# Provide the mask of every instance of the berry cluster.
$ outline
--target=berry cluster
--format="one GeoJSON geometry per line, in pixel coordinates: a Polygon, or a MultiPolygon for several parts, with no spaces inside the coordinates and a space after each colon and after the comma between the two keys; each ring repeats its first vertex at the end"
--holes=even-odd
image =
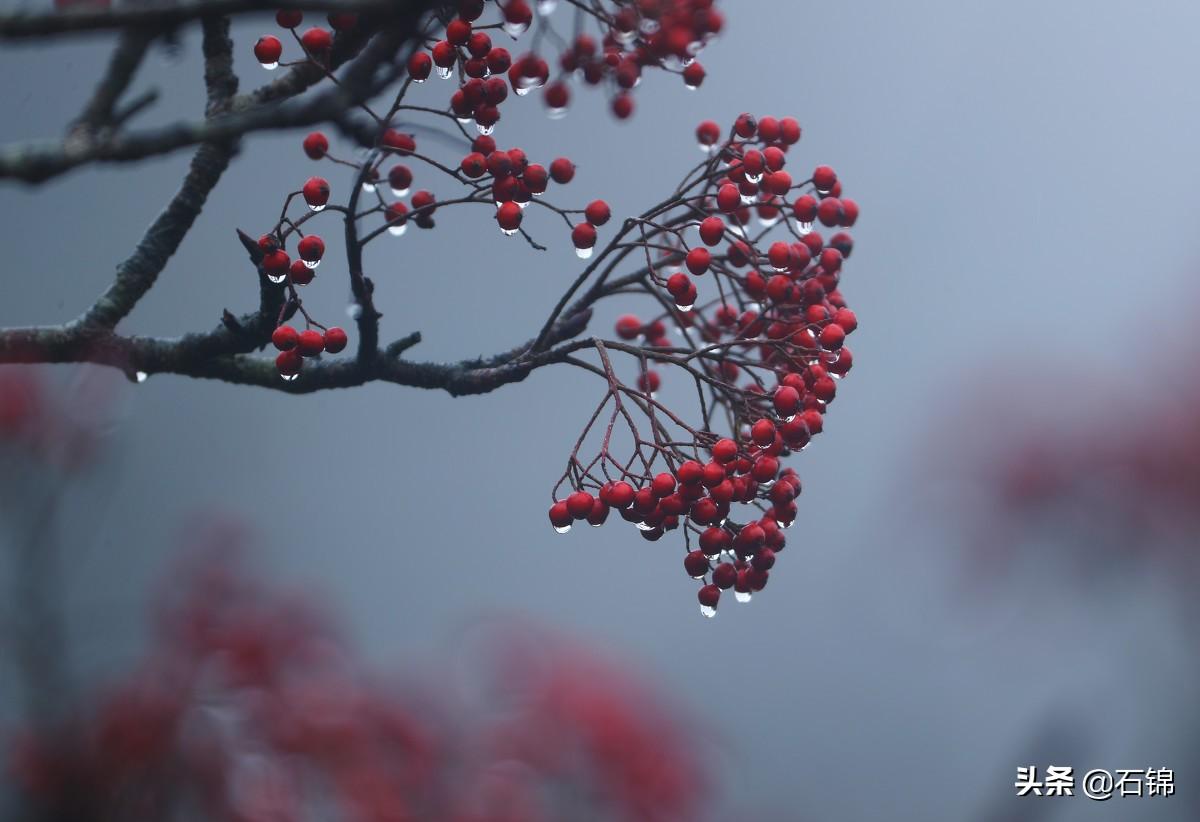
{"type": "Polygon", "coordinates": [[[801,139],[797,121],[742,114],[722,142],[718,125],[706,121],[696,130],[701,146],[711,156],[684,184],[674,212],[636,221],[648,262],[641,281],[663,309],[648,322],[628,313],[615,322],[616,341],[602,343],[603,369],[610,388],[572,454],[560,485],[573,489],[548,510],[552,526],[564,533],[578,520],[602,526],[613,509],[651,542],[676,529],[685,533],[685,573],[703,582],[698,594],[703,614],[713,617],[722,591],[732,588],[743,603],[765,586],[785,541],[783,529],[795,522],[801,484],[795,470],[781,463],[823,430],[825,414],[853,360],[844,340],[858,326],[839,289],[843,266],[854,245],[846,229],[857,221],[858,204],[842,195],[842,186],[832,168],[818,165],[808,178],[795,182],[787,168],[788,150],[801,139]],[[702,425],[691,426],[656,397],[664,382],[661,367],[684,371],[699,396],[702,425]],[[631,353],[639,363],[633,386],[620,381],[607,354],[613,350],[631,353]],[[585,463],[580,448],[609,402],[613,406],[596,455],[585,463]],[[633,454],[624,460],[614,456],[614,428],[623,420],[633,454]],[[632,404],[650,421],[650,435],[640,433],[629,411],[632,404]],[[722,416],[730,434],[721,437],[714,427],[722,416]],[[816,224],[837,232],[824,238],[816,224]],[[670,327],[683,337],[682,344],[671,339],[670,327]]]}
{"type": "Polygon", "coordinates": [[[555,820],[682,820],[702,817],[712,776],[687,724],[676,717],[663,696],[630,679],[620,667],[575,644],[525,625],[491,629],[474,644],[469,674],[419,682],[421,688],[382,687],[377,672],[365,671],[341,646],[337,634],[311,602],[239,574],[227,545],[169,577],[147,652],[128,676],[62,712],[61,721],[6,734],[3,749],[9,774],[5,801],[17,818],[135,820],[155,819],[274,820],[324,819],[484,822],[555,820]],[[477,705],[455,695],[480,693],[477,705]]]}
{"type": "MultiPolygon", "coordinates": [[[[603,199],[572,210],[549,202],[549,186],[570,184],[576,167],[564,156],[542,166],[519,147],[501,148],[494,135],[504,105],[539,88],[553,116],[567,108],[570,79],[610,87],[619,118],[632,111],[631,92],[648,66],[679,73],[694,87],[704,75],[694,56],[723,23],[711,2],[688,0],[576,4],[580,20],[598,23],[599,44],[581,26],[570,43],[548,27],[554,3],[540,3],[533,43],[561,42],[560,75],[552,80],[550,64],[533,50],[516,57],[491,41],[497,26],[516,38],[530,28],[536,16],[523,0],[494,4],[499,23],[486,22],[487,2],[468,0],[402,63],[407,77],[386,113],[366,108],[375,124],[365,157],[353,161],[333,156],[328,136],[316,131],[302,141],[305,156],[354,169],[347,203],[331,204],[328,181],[316,176],[289,198],[264,259],[265,274],[293,289],[273,339],[281,351],[277,365],[284,378],[297,379],[304,357],[341,350],[348,342],[340,329],[298,331],[283,324],[287,310],[304,312],[293,287],[307,281],[324,245],[301,227],[321,210],[343,214],[351,255],[380,234],[402,235],[410,224],[432,230],[436,210],[486,204],[504,236],[520,234],[534,248],[543,249],[527,231],[525,210],[533,204],[561,217],[578,256],[588,262],[525,354],[582,367],[604,378],[609,388],[572,452],[548,516],[562,532],[577,520],[602,525],[613,508],[651,541],[674,529],[684,533],[686,573],[702,582],[699,595],[703,613],[713,616],[722,591],[732,588],[741,602],[765,586],[785,541],[783,529],[796,521],[800,480],[783,461],[823,430],[825,412],[853,361],[844,340],[858,325],[838,289],[859,209],[829,165],[795,177],[788,160],[802,133],[796,119],[739,115],[726,133],[713,121],[701,122],[694,135],[706,156],[663,203],[600,234],[614,214],[603,199]],[[647,320],[628,313],[616,320],[616,340],[576,340],[552,349],[552,332],[562,324],[581,330],[594,303],[607,296],[641,294],[658,308],[647,320]],[[450,161],[425,153],[396,118],[438,117],[461,135],[465,150],[450,161]],[[690,422],[659,399],[668,369],[684,372],[699,401],[699,423],[690,422]],[[408,92],[435,74],[455,82],[442,108],[409,103],[408,92]],[[425,173],[459,190],[435,196],[434,185],[409,193],[425,173]],[[299,263],[290,263],[282,247],[292,233],[301,234],[299,263]],[[633,379],[622,379],[612,358],[620,353],[636,363],[633,379]],[[299,193],[311,212],[291,221],[287,205],[299,193]],[[591,432],[603,438],[593,458],[580,457],[591,432]],[[383,223],[361,235],[358,222],[373,215],[383,223]],[[616,267],[633,261],[641,267],[620,276],[616,267]],[[607,426],[595,425],[610,404],[607,426]],[[585,349],[600,361],[582,359],[585,349]]],[[[298,37],[309,61],[320,63],[330,46],[310,31],[298,37]]],[[[350,271],[358,309],[369,312],[372,284],[350,271]]],[[[264,37],[255,52],[264,65],[277,64],[282,52],[264,37]]],[[[294,30],[300,15],[281,13],[280,24],[294,30]]]]}

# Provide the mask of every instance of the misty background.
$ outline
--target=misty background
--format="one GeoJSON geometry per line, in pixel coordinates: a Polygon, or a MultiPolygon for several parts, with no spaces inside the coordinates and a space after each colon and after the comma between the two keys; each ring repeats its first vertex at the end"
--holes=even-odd
{"type": "MultiPolygon", "coordinates": [[[[579,171],[555,201],[573,207],[604,196],[619,219],[657,201],[699,158],[692,131],[702,118],[727,124],[741,111],[799,118],[805,133],[788,166],[833,165],[862,211],[842,288],[861,325],[850,341],[856,359],[816,443],[792,461],[804,481],[799,517],[769,587],[745,606],[727,597],[716,620],[701,619],[676,536],[647,544],[620,521],[557,536],[545,520],[550,490],[604,386],[576,369],[549,368],[487,396],[463,398],[381,384],[302,397],[162,375],[124,389],[104,464],[72,493],[64,528],[64,594],[74,669],[82,681],[102,681],[125,670],[143,645],[148,603],[190,519],[209,511],[240,518],[254,529],[259,560],[274,576],[328,598],[356,646],[381,667],[409,671],[450,658],[471,624],[520,616],[548,624],[621,657],[695,716],[718,741],[726,818],[976,820],[986,807],[1030,814],[1052,803],[1056,819],[1182,819],[1196,787],[1195,648],[1182,645],[1177,615],[1155,578],[1136,574],[1107,587],[1082,586],[1053,563],[1027,559],[1006,577],[979,586],[962,558],[957,481],[944,468],[963,443],[1002,435],[985,418],[961,420],[954,438],[941,428],[979,385],[1007,382],[1002,401],[1036,419],[1079,376],[1145,369],[1148,334],[1176,335],[1190,323],[1199,250],[1200,5],[1182,1],[1135,4],[1074,2],[726,3],[727,31],[701,55],[709,77],[694,94],[670,75],[648,74],[631,123],[612,121],[601,93],[578,90],[565,120],[545,119],[536,95],[511,104],[495,133],[501,147],[521,146],[538,163],[569,155],[579,171]],[[1107,768],[1175,767],[1178,796],[1168,799],[1012,799],[1017,765],[1107,768]]],[[[547,253],[505,237],[477,210],[439,212],[437,230],[380,238],[367,249],[385,340],[422,331],[411,358],[442,360],[498,352],[531,337],[580,266],[558,217],[531,211],[525,224],[547,253]]],[[[41,187],[1,186],[0,324],[62,323],[86,308],[178,185],[188,152],[149,162],[76,172],[41,187]]],[[[252,136],[156,286],[121,329],[171,336],[215,325],[224,307],[238,313],[256,304],[258,288],[233,229],[260,234],[275,222],[283,195],[319,169],[343,193],[350,174],[306,160],[295,132],[252,136]]],[[[6,43],[0,51],[3,142],[58,136],[89,95],[109,52],[105,38],[78,38],[47,48],[6,43]]],[[[172,49],[158,48],[129,94],[156,85],[164,98],[141,125],[202,114],[198,29],[172,49]]],[[[322,323],[350,325],[335,214],[312,224],[331,246],[304,303],[322,323]]],[[[274,23],[267,16],[234,29],[243,90],[267,79],[249,49],[274,23]]],[[[623,303],[599,310],[590,330],[607,335],[623,303]]],[[[449,189],[414,166],[417,188],[449,189]]],[[[1152,380],[1130,402],[1152,398],[1152,380]]]]}

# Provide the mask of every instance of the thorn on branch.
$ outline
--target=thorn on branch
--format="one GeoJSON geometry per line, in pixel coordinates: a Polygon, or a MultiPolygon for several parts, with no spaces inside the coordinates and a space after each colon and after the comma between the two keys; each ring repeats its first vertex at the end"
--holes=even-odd
{"type": "Polygon", "coordinates": [[[262,261],[264,254],[257,241],[241,230],[237,228],[237,235],[242,244],[247,251],[253,264],[257,267],[262,261]]]}

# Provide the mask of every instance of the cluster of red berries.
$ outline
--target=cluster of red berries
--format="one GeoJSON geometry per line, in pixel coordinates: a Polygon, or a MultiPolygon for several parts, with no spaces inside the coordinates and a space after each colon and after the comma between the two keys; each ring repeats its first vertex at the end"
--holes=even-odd
{"type": "MultiPolygon", "coordinates": [[[[296,37],[308,60],[312,60],[326,65],[333,43],[333,32],[353,30],[358,24],[358,16],[353,13],[332,13],[326,16],[330,28],[311,27],[296,37]]],[[[279,38],[273,35],[264,35],[257,40],[253,49],[255,57],[266,70],[274,70],[280,66],[283,53],[283,45],[279,38]]],[[[277,25],[289,30],[294,34],[303,21],[303,12],[296,10],[279,10],[276,15],[277,25]]]]}
{"type": "MultiPolygon", "coordinates": [[[[520,97],[540,89],[550,116],[561,116],[570,105],[572,77],[592,87],[606,85],[610,90],[612,114],[625,120],[633,114],[632,90],[640,83],[644,68],[655,67],[681,74],[687,87],[696,88],[703,82],[706,73],[695,57],[711,38],[721,31],[724,21],[711,0],[638,0],[634,2],[597,2],[575,7],[595,21],[600,39],[580,30],[558,55],[558,75],[552,80],[551,64],[533,50],[515,57],[508,49],[494,45],[485,25],[478,23],[486,10],[485,0],[462,0],[456,17],[446,24],[444,39],[430,41],[427,49],[412,53],[407,66],[410,78],[423,83],[434,72],[446,79],[458,72],[460,83],[449,99],[452,112],[462,121],[474,121],[481,133],[489,133],[501,117],[500,107],[511,90],[520,97]]],[[[498,6],[502,28],[515,39],[530,28],[535,12],[525,0],[511,0],[498,6]]],[[[541,0],[536,4],[539,16],[548,17],[558,3],[541,0]]]]}
{"type": "MultiPolygon", "coordinates": [[[[291,290],[290,304],[303,314],[307,327],[301,331],[280,322],[272,333],[272,343],[279,352],[275,362],[278,372],[285,381],[297,380],[305,358],[315,357],[323,353],[336,354],[345,349],[349,338],[341,327],[325,327],[316,322],[304,311],[302,302],[295,292],[295,287],[309,285],[315,279],[315,270],[320,263],[325,251],[325,244],[319,236],[312,234],[302,235],[297,244],[297,259],[292,260],[286,249],[285,225],[297,231],[296,223],[288,221],[277,226],[273,232],[258,238],[258,247],[261,253],[260,267],[265,277],[272,283],[285,286],[291,290]]],[[[323,207],[329,196],[329,186],[323,179],[313,177],[300,192],[312,208],[323,207]]]]}
{"type": "MultiPolygon", "coordinates": [[[[764,587],[785,541],[782,529],[795,522],[800,482],[793,468],[784,468],[780,460],[803,448],[824,428],[824,415],[854,360],[844,341],[858,326],[839,289],[844,263],[853,250],[852,237],[842,230],[825,239],[814,224],[841,230],[855,224],[859,206],[842,195],[842,185],[832,168],[819,165],[807,179],[794,180],[787,168],[788,151],[801,137],[795,119],[739,115],[725,141],[716,123],[703,122],[696,133],[711,157],[698,194],[681,202],[682,219],[665,223],[653,242],[659,257],[651,268],[649,288],[667,292],[658,302],[676,307],[647,322],[627,313],[615,321],[616,345],[639,343],[637,352],[659,354],[650,361],[694,369],[692,376],[729,415],[731,435],[722,437],[710,430],[693,431],[691,447],[659,442],[656,452],[668,469],[657,473],[623,467],[619,477],[608,470],[616,463],[604,452],[590,465],[567,469],[576,489],[549,509],[551,524],[562,533],[578,520],[601,526],[614,508],[648,540],[658,540],[666,531],[682,529],[688,546],[683,562],[688,575],[704,581],[698,595],[704,615],[713,616],[722,591],[732,588],[740,602],[764,587]],[[668,335],[671,325],[686,338],[683,348],[668,335]],[[735,512],[733,504],[751,505],[749,519],[735,512]],[[708,301],[700,293],[705,279],[713,282],[708,301]],[[788,237],[768,241],[772,233],[788,237]]],[[[652,411],[663,380],[659,370],[644,365],[635,382],[643,405],[652,411]]]]}
{"type": "MultiPolygon", "coordinates": [[[[622,118],[632,113],[631,90],[639,83],[643,68],[654,67],[682,74],[688,86],[699,86],[705,71],[693,58],[724,25],[711,0],[637,0],[633,2],[597,2],[576,8],[597,26],[600,42],[578,27],[574,40],[560,55],[561,74],[552,82],[550,64],[533,52],[516,56],[491,41],[497,24],[481,20],[490,7],[485,0],[461,0],[456,15],[444,23],[444,37],[431,37],[407,58],[409,80],[421,84],[435,72],[444,79],[458,75],[445,117],[476,125],[478,134],[455,168],[420,154],[414,136],[387,125],[401,108],[407,84],[383,122],[375,152],[364,162],[351,162],[331,157],[329,138],[321,132],[309,133],[302,142],[305,155],[314,160],[328,159],[357,169],[362,190],[376,196],[377,205],[362,213],[380,212],[384,225],[363,239],[364,243],[385,230],[394,237],[404,234],[411,223],[425,229],[434,228],[434,213],[445,204],[426,188],[412,192],[414,169],[401,161],[384,170],[384,162],[397,156],[429,165],[468,188],[471,194],[448,202],[494,202],[496,223],[505,235],[521,233],[525,207],[535,201],[559,214],[567,222],[573,247],[580,258],[591,258],[598,240],[597,229],[611,220],[611,208],[601,199],[581,209],[562,209],[538,199],[552,182],[563,186],[575,176],[575,165],[563,156],[545,166],[532,162],[521,148],[500,149],[491,135],[510,90],[519,97],[541,87],[552,113],[560,113],[569,104],[568,82],[573,74],[592,86],[608,83],[613,93],[613,110],[622,118]],[[395,199],[385,199],[381,190],[384,177],[395,199]]],[[[319,237],[303,236],[295,263],[283,246],[302,220],[289,220],[285,215],[264,244],[262,270],[271,281],[291,289],[289,305],[304,312],[294,288],[313,281],[312,269],[324,249],[319,237]]],[[[356,14],[329,14],[329,27],[311,27],[299,33],[305,15],[298,10],[280,10],[275,17],[279,26],[290,31],[304,52],[301,61],[329,69],[335,33],[351,30],[360,24],[356,14]]],[[[281,350],[276,364],[284,379],[297,379],[305,356],[340,350],[344,335],[324,333],[318,350],[315,331],[307,343],[280,330],[274,342],[281,350]]],[[[536,10],[523,0],[494,3],[499,27],[516,40],[533,25],[536,10]]],[[[277,36],[265,35],[254,44],[255,58],[268,70],[282,65],[283,45],[277,36]]],[[[326,179],[314,176],[298,192],[314,213],[329,205],[330,185],[326,179]]],[[[536,2],[539,29],[548,27],[555,2],[536,2]]],[[[324,328],[303,313],[309,328],[324,328]]]]}
{"type": "Polygon", "coordinates": [[[243,822],[329,818],[367,822],[434,820],[484,822],[551,820],[693,820],[705,815],[711,775],[689,724],[679,719],[664,695],[633,680],[624,668],[567,639],[527,625],[493,626],[473,644],[469,667],[448,678],[446,665],[424,666],[442,676],[419,681],[419,689],[390,688],[342,647],[325,608],[242,573],[224,529],[206,540],[223,541],[171,574],[159,597],[149,647],[126,676],[80,698],[51,723],[6,729],[1,749],[6,767],[5,803],[22,819],[80,819],[130,820],[202,818],[243,822]],[[468,679],[475,701],[459,698],[468,679]]]}

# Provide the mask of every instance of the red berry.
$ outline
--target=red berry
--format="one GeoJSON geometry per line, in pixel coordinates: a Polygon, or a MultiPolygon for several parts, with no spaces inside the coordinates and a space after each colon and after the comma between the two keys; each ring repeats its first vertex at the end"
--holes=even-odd
{"type": "Polygon", "coordinates": [[[563,157],[558,157],[550,164],[550,176],[556,183],[563,184],[567,184],[573,179],[575,172],[575,166],[571,161],[563,157]]]}
{"type": "Polygon", "coordinates": [[[611,217],[611,211],[607,203],[602,200],[596,200],[587,205],[585,212],[585,216],[587,220],[591,225],[599,227],[607,223],[611,217]]]}
{"type": "Polygon", "coordinates": [[[381,139],[381,145],[385,148],[395,151],[403,155],[407,155],[413,153],[416,149],[416,144],[413,135],[400,132],[397,129],[386,129],[381,139]]]}
{"type": "Polygon", "coordinates": [[[315,27],[307,30],[301,37],[301,42],[306,51],[313,56],[320,56],[329,50],[332,44],[332,36],[329,31],[322,28],[315,27]]]}
{"type": "Polygon", "coordinates": [[[635,340],[642,332],[642,323],[636,316],[627,314],[618,318],[615,325],[615,331],[620,338],[626,340],[635,340]]]}
{"type": "Polygon", "coordinates": [[[296,350],[302,355],[307,357],[314,356],[321,353],[324,349],[324,336],[319,332],[311,329],[307,329],[299,334],[296,350]]]}
{"type": "Polygon", "coordinates": [[[272,343],[279,351],[289,351],[297,346],[299,335],[294,327],[283,325],[276,328],[272,334],[272,343]]]}
{"type": "Polygon", "coordinates": [[[776,434],[776,430],[774,424],[769,420],[764,418],[755,422],[751,429],[751,437],[755,443],[761,446],[768,446],[775,442],[776,434]]]}
{"type": "Polygon", "coordinates": [[[290,377],[297,375],[300,371],[302,367],[302,360],[301,356],[297,350],[294,349],[282,352],[276,357],[276,367],[281,376],[290,377]]]}
{"type": "Polygon", "coordinates": [[[801,402],[800,394],[794,387],[784,385],[777,389],[773,397],[773,404],[776,411],[779,415],[786,418],[795,415],[800,408],[801,402]]]}
{"type": "Polygon", "coordinates": [[[569,495],[566,501],[567,508],[571,515],[576,519],[584,519],[591,513],[594,503],[594,498],[590,493],[580,490],[569,495]]]}
{"type": "Polygon", "coordinates": [[[710,120],[701,122],[696,130],[696,136],[698,141],[702,146],[709,147],[713,146],[720,140],[721,134],[721,130],[717,123],[710,120]]]}
{"type": "Polygon", "coordinates": [[[263,270],[267,275],[275,277],[281,277],[288,272],[291,264],[291,260],[289,255],[281,249],[276,249],[265,254],[262,261],[262,266],[263,270]]]}
{"type": "Polygon", "coordinates": [[[718,441],[712,448],[713,459],[720,464],[724,464],[729,462],[736,458],[738,449],[736,442],[731,439],[726,438],[718,441]]]}
{"type": "Polygon", "coordinates": [[[504,202],[497,208],[496,218],[502,230],[506,232],[515,232],[521,224],[523,212],[519,205],[515,202],[504,202]]]}
{"type": "Polygon", "coordinates": [[[303,12],[295,10],[279,10],[276,14],[276,22],[280,27],[288,29],[293,29],[299,26],[303,19],[303,12]]]}
{"type": "Polygon", "coordinates": [[[713,571],[713,583],[720,589],[727,590],[735,585],[737,577],[737,571],[733,564],[729,563],[720,563],[713,571]]]}
{"type": "Polygon", "coordinates": [[[579,223],[572,229],[572,241],[575,247],[581,250],[590,249],[595,246],[597,238],[597,233],[594,227],[588,223],[579,223]]]}
{"type": "Polygon", "coordinates": [[[690,250],[686,256],[685,263],[689,271],[694,275],[698,276],[704,274],[708,269],[711,263],[711,253],[705,248],[701,247],[697,247],[690,250]]]}
{"type": "Polygon", "coordinates": [[[700,237],[705,244],[709,246],[716,246],[721,242],[725,228],[725,222],[719,217],[715,216],[711,216],[704,219],[699,226],[700,237]]]}
{"type": "Polygon", "coordinates": [[[309,235],[304,237],[299,241],[297,249],[299,257],[304,261],[313,262],[320,261],[324,253],[325,246],[321,238],[316,235],[309,235]]]}
{"type": "Polygon", "coordinates": [[[406,165],[398,164],[389,169],[388,178],[389,185],[399,196],[403,196],[402,192],[406,192],[412,185],[413,175],[410,169],[406,165]]]}
{"type": "Polygon", "coordinates": [[[302,189],[303,196],[308,205],[313,208],[323,208],[328,202],[330,195],[330,187],[328,182],[324,178],[318,177],[311,177],[304,185],[302,189]]]}
{"type": "Polygon", "coordinates": [[[829,166],[822,165],[817,167],[812,174],[812,181],[819,192],[828,192],[832,190],[837,182],[837,176],[835,171],[829,166]]]}
{"type": "Polygon", "coordinates": [[[565,501],[558,501],[553,504],[549,510],[549,518],[554,528],[560,532],[564,532],[569,529],[574,519],[569,510],[565,501]]]}
{"type": "Polygon", "coordinates": [[[623,509],[627,508],[633,503],[636,493],[631,485],[623,481],[617,481],[610,486],[605,502],[614,508],[623,509]]]}
{"type": "Polygon", "coordinates": [[[626,92],[622,92],[613,98],[611,106],[614,116],[619,119],[624,120],[629,118],[633,114],[634,104],[632,96],[626,92]]]}
{"type": "Polygon", "coordinates": [[[341,327],[332,327],[327,329],[324,335],[324,350],[331,354],[336,354],[345,349],[348,342],[348,338],[346,333],[341,327]]]}
{"type": "Polygon", "coordinates": [[[720,589],[715,584],[709,584],[702,587],[698,593],[698,599],[702,608],[702,612],[709,616],[715,615],[715,611],[720,598],[720,589]]]}
{"type": "Polygon", "coordinates": [[[409,75],[414,80],[420,82],[426,80],[430,75],[432,70],[433,62],[429,54],[423,51],[416,51],[411,56],[408,61],[407,67],[409,75]]]}
{"type": "Polygon", "coordinates": [[[684,567],[687,574],[693,578],[699,579],[707,575],[710,569],[708,559],[702,551],[696,550],[688,553],[684,559],[684,567]]]}
{"type": "Polygon", "coordinates": [[[754,554],[751,561],[754,568],[759,571],[768,571],[774,566],[776,557],[774,551],[770,548],[764,547],[754,554]]]}
{"type": "Polygon", "coordinates": [[[698,61],[694,61],[683,70],[683,78],[686,85],[691,88],[698,88],[703,82],[706,75],[706,71],[698,61]]]}
{"type": "Polygon", "coordinates": [[[460,164],[461,169],[468,178],[475,179],[481,177],[486,173],[488,169],[487,160],[483,154],[476,152],[472,152],[464,157],[460,164]]]}
{"type": "Polygon", "coordinates": [[[817,211],[817,215],[820,222],[825,226],[832,227],[839,225],[842,219],[842,208],[841,201],[835,197],[828,197],[819,203],[817,211]]]}
{"type": "Polygon", "coordinates": [[[329,141],[323,133],[319,132],[312,132],[306,136],[303,142],[303,150],[308,157],[313,160],[320,160],[327,154],[329,147],[329,141]]]}
{"type": "Polygon", "coordinates": [[[729,532],[717,526],[713,526],[706,529],[700,536],[699,542],[702,552],[709,556],[715,556],[730,547],[732,538],[729,532]]]}
{"type": "Polygon", "coordinates": [[[253,49],[256,59],[264,66],[273,68],[277,65],[282,54],[282,44],[279,39],[271,35],[266,35],[259,38],[255,44],[253,49]]]}
{"type": "Polygon", "coordinates": [[[793,212],[795,219],[803,223],[811,223],[816,219],[818,210],[818,204],[816,199],[810,195],[802,195],[796,199],[793,205],[793,212]]]}
{"type": "Polygon", "coordinates": [[[661,380],[657,372],[652,370],[648,370],[639,376],[637,381],[638,389],[645,393],[654,393],[658,391],[661,384],[661,380]]]}
{"type": "Polygon", "coordinates": [[[757,481],[761,483],[773,480],[778,472],[779,464],[776,458],[769,456],[760,456],[754,463],[751,470],[751,476],[757,481]]]}
{"type": "Polygon", "coordinates": [[[673,493],[676,487],[676,480],[674,476],[667,472],[662,472],[655,476],[650,486],[652,491],[655,496],[660,498],[665,497],[673,493]]]}
{"type": "Polygon", "coordinates": [[[741,194],[738,187],[732,184],[725,184],[718,189],[717,198],[717,205],[719,210],[725,213],[732,213],[741,207],[741,194]]]}
{"type": "Polygon", "coordinates": [[[786,145],[791,145],[797,143],[801,138],[801,128],[798,122],[794,118],[786,117],[779,121],[780,133],[780,140],[786,145]]]}
{"type": "Polygon", "coordinates": [[[296,260],[291,263],[289,270],[289,277],[293,285],[302,286],[310,284],[315,276],[314,269],[305,264],[303,260],[296,260]]]}
{"type": "Polygon", "coordinates": [[[446,40],[456,46],[462,46],[466,45],[472,33],[472,26],[470,22],[460,19],[456,19],[449,22],[446,27],[446,40]]]}

